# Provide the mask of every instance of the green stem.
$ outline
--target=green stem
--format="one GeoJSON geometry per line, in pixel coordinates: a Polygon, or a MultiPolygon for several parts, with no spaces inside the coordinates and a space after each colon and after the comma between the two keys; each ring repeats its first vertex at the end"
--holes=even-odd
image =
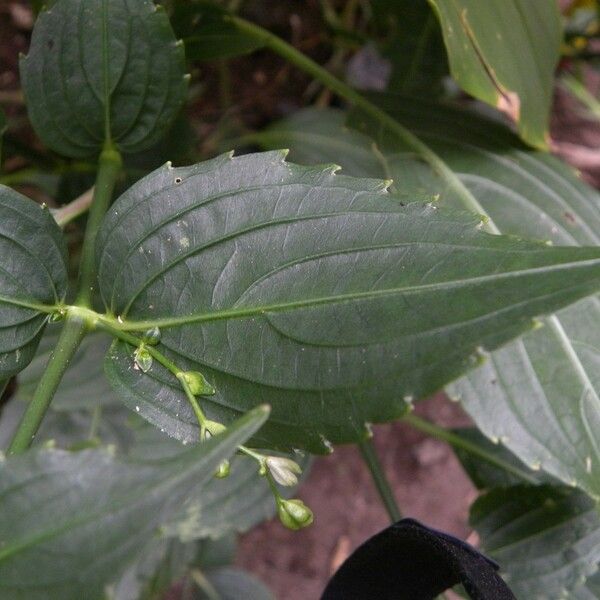
{"type": "Polygon", "coordinates": [[[367,439],[359,442],[358,446],[361,452],[363,458],[370,472],[377,490],[391,520],[394,523],[400,520],[402,516],[389,483],[386,477],[382,466],[377,455],[372,439],[367,439]]]}
{"type": "Polygon", "coordinates": [[[456,434],[417,416],[411,413],[404,417],[403,420],[416,429],[431,436],[446,442],[455,448],[463,450],[523,480],[528,483],[537,483],[536,478],[532,476],[525,471],[503,460],[481,448],[481,447],[463,438],[456,434]]]}
{"type": "Polygon", "coordinates": [[[9,454],[16,454],[24,452],[30,446],[49,407],[55,392],[62,378],[86,331],[85,322],[80,319],[68,317],[51,357],[24,415],[19,425],[8,450],[9,454]]]}
{"type": "Polygon", "coordinates": [[[83,307],[91,307],[95,281],[95,244],[98,231],[110,204],[116,181],[122,165],[120,153],[112,144],[107,143],[99,158],[99,166],[94,189],[93,199],[88,218],[81,258],[77,299],[76,304],[83,307]]]}
{"type": "MultiPolygon", "coordinates": [[[[280,38],[259,26],[235,16],[227,16],[227,20],[241,32],[256,39],[262,44],[302,70],[321,82],[334,92],[359,108],[376,120],[395,135],[425,161],[446,183],[449,189],[453,191],[460,200],[466,209],[479,214],[486,214],[478,201],[464,185],[458,177],[436,153],[396,120],[348,85],[343,82],[308,57],[280,38]]],[[[491,233],[499,233],[492,222],[488,222],[483,226],[491,233]]]]}
{"type": "MultiPolygon", "coordinates": [[[[136,348],[142,343],[142,339],[134,335],[127,332],[111,326],[106,320],[101,319],[102,315],[97,315],[101,318],[94,321],[94,317],[89,317],[91,320],[90,327],[104,331],[113,337],[119,339],[136,348]]],[[[147,345],[144,347],[153,358],[177,377],[183,371],[177,365],[154,347],[155,346],[147,345]]],[[[96,315],[92,311],[88,311],[92,315],[96,315]]]]}

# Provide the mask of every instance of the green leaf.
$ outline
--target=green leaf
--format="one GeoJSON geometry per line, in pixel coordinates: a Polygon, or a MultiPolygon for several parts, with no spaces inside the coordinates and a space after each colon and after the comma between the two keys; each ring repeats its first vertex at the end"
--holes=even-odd
{"type": "Polygon", "coordinates": [[[225,433],[204,444],[196,446],[170,460],[137,462],[118,460],[107,450],[91,450],[75,453],[46,449],[32,451],[21,456],[6,459],[0,466],[0,596],[8,598],[46,599],[50,597],[71,600],[103,598],[105,585],[119,576],[133,560],[136,554],[156,537],[158,528],[171,512],[191,497],[202,494],[203,484],[208,481],[219,463],[233,453],[236,447],[256,431],[267,417],[267,410],[260,408],[244,417],[225,433]]]}
{"type": "Polygon", "coordinates": [[[451,73],[460,86],[470,94],[505,112],[514,120],[523,139],[535,147],[546,148],[549,140],[548,129],[549,113],[553,90],[554,72],[559,56],[562,33],[560,16],[556,0],[485,0],[429,0],[439,18],[449,58],[451,73]]]}
{"type": "Polygon", "coordinates": [[[564,487],[538,486],[515,486],[495,489],[476,500],[471,510],[470,524],[480,533],[482,549],[500,563],[503,576],[517,597],[529,599],[568,598],[568,594],[582,585],[587,577],[596,572],[600,554],[600,519],[594,502],[582,492],[564,487]]]}
{"type": "MultiPolygon", "coordinates": [[[[597,298],[591,298],[561,311],[557,318],[545,320],[546,326],[495,352],[483,365],[449,388],[450,394],[460,399],[480,429],[495,442],[499,440],[529,466],[543,470],[566,483],[577,485],[595,497],[600,497],[600,457],[597,436],[600,407],[599,369],[600,359],[600,306],[597,298]]],[[[417,103],[396,98],[378,97],[379,103],[432,147],[460,177],[501,231],[524,237],[546,239],[561,245],[600,245],[600,198],[597,192],[575,177],[572,170],[551,156],[524,148],[507,129],[475,114],[421,101],[417,103]]],[[[353,121],[372,137],[344,128],[344,117],[341,112],[302,112],[257,137],[266,146],[290,145],[293,157],[305,161],[325,161],[334,158],[354,175],[394,177],[397,187],[426,194],[440,193],[442,203],[457,206],[457,201],[431,169],[415,158],[395,137],[380,131],[378,125],[358,115],[353,121]]]]}
{"type": "Polygon", "coordinates": [[[2,261],[0,272],[0,381],[21,371],[32,360],[48,317],[53,307],[64,299],[67,287],[66,247],[62,233],[48,210],[9,188],[0,184],[0,254],[2,261]]]}
{"type": "MultiPolygon", "coordinates": [[[[286,163],[281,152],[249,155],[233,159],[228,155],[188,168],[173,169],[166,165],[139,182],[117,201],[100,230],[97,259],[100,290],[108,311],[130,328],[141,329],[157,324],[163,332],[160,347],[181,369],[201,371],[218,392],[202,401],[209,414],[223,422],[261,402],[272,404],[273,416],[261,433],[260,444],[325,451],[328,439],[335,444],[362,438],[365,423],[390,420],[406,412],[407,402],[431,393],[476,364],[480,356],[533,326],[531,318],[595,291],[599,272],[598,249],[550,248],[543,244],[485,234],[477,230],[478,217],[438,209],[434,204],[403,205],[377,181],[336,176],[332,167],[306,168],[286,163]]],[[[114,386],[142,416],[181,440],[198,439],[193,416],[176,378],[155,362],[147,375],[132,368],[132,350],[117,341],[108,356],[107,369],[114,386]]]]}
{"type": "Polygon", "coordinates": [[[518,458],[499,443],[494,444],[479,431],[475,428],[454,429],[453,433],[472,446],[476,446],[484,455],[492,458],[495,462],[487,460],[470,450],[454,445],[454,450],[462,466],[471,480],[478,489],[490,489],[496,487],[505,487],[525,483],[554,483],[554,480],[544,473],[539,471],[533,471],[521,462],[518,458]]]}
{"type": "MultiPolygon", "coordinates": [[[[68,369],[58,387],[51,406],[52,410],[68,412],[84,409],[90,410],[98,406],[114,405],[119,403],[119,399],[104,375],[102,363],[111,340],[106,334],[91,333],[84,338],[68,369]]],[[[19,376],[16,398],[25,402],[30,401],[60,334],[61,325],[50,324],[45,331],[34,358],[28,366],[19,376]]]]}
{"type": "Polygon", "coordinates": [[[200,0],[192,1],[177,4],[173,10],[172,23],[177,35],[184,40],[187,60],[209,61],[220,58],[226,58],[249,53],[263,46],[260,41],[239,31],[226,20],[228,11],[213,2],[200,0]]]}
{"type": "Polygon", "coordinates": [[[31,121],[39,136],[53,150],[69,157],[85,157],[98,154],[106,141],[111,140],[123,152],[132,153],[148,148],[157,142],[171,123],[185,100],[188,80],[184,77],[184,54],[182,44],[177,44],[164,9],[156,7],[151,0],[58,0],[50,9],[42,12],[35,23],[29,54],[21,60],[21,76],[31,121]]]}

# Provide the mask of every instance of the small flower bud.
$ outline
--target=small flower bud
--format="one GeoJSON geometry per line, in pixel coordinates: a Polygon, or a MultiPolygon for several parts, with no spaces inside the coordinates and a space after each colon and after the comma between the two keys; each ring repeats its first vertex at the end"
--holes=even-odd
{"type": "Polygon", "coordinates": [[[181,376],[189,387],[191,392],[195,396],[215,395],[216,391],[214,387],[208,383],[204,376],[200,373],[195,371],[182,372],[181,376]]]}
{"type": "Polygon", "coordinates": [[[218,422],[214,421],[206,421],[205,426],[206,429],[211,436],[215,436],[220,434],[226,430],[226,427],[222,424],[218,422]]]}
{"type": "Polygon", "coordinates": [[[153,363],[153,359],[149,352],[143,343],[135,350],[134,357],[135,363],[140,370],[144,373],[147,373],[151,368],[153,363]]]}
{"type": "Polygon", "coordinates": [[[300,466],[294,461],[288,458],[273,456],[268,456],[265,462],[274,480],[282,486],[295,486],[298,482],[297,475],[301,474],[302,471],[300,466]]]}
{"type": "Polygon", "coordinates": [[[224,460],[219,466],[216,472],[215,473],[215,477],[220,479],[228,477],[230,474],[230,464],[228,460],[224,460]]]}
{"type": "Polygon", "coordinates": [[[291,500],[280,499],[277,507],[279,519],[284,526],[292,530],[297,530],[309,526],[313,521],[313,513],[300,499],[289,499],[291,500]]]}
{"type": "Polygon", "coordinates": [[[148,345],[153,346],[157,345],[161,339],[161,333],[159,328],[155,326],[152,328],[145,331],[142,337],[143,342],[148,345]]]}

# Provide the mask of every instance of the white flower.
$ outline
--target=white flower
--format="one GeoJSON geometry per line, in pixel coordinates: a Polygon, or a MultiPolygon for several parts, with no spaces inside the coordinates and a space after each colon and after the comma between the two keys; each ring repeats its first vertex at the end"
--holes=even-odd
{"type": "Polygon", "coordinates": [[[297,475],[301,474],[302,471],[300,466],[294,461],[288,458],[273,456],[268,456],[265,462],[274,480],[282,486],[292,486],[298,483],[297,475]]]}

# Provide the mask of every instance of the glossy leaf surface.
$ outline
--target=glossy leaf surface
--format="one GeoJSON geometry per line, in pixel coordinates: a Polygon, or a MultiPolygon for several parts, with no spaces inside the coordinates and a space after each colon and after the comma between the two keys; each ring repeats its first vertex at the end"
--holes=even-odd
{"type": "MultiPolygon", "coordinates": [[[[261,443],[325,451],[328,443],[355,440],[364,435],[364,422],[390,420],[406,411],[406,401],[429,394],[476,364],[484,349],[493,349],[531,327],[531,318],[596,291],[599,250],[550,248],[543,244],[485,234],[477,230],[477,217],[439,210],[432,204],[405,205],[385,192],[383,182],[335,176],[333,168],[302,168],[283,161],[283,154],[274,152],[232,158],[228,155],[185,169],[160,168],[130,189],[115,203],[99,235],[98,266],[101,293],[107,308],[131,329],[157,325],[162,329],[161,347],[182,369],[201,371],[218,392],[203,402],[207,410],[222,422],[258,403],[270,403],[274,410],[261,443]]],[[[155,363],[146,375],[133,368],[130,347],[115,342],[106,363],[113,384],[123,394],[127,404],[160,428],[185,441],[198,439],[193,416],[175,378],[155,363]]]]}
{"type": "Polygon", "coordinates": [[[449,58],[451,73],[460,86],[469,93],[507,113],[517,125],[521,138],[535,147],[546,147],[548,142],[548,121],[553,89],[554,70],[558,61],[562,31],[557,3],[552,0],[429,0],[439,18],[449,58]]]}
{"type": "Polygon", "coordinates": [[[108,138],[123,152],[135,152],[148,148],[157,142],[171,123],[184,102],[187,86],[185,75],[183,45],[177,43],[165,12],[150,0],[59,0],[49,9],[41,12],[35,25],[29,54],[21,59],[21,77],[31,121],[38,134],[47,145],[58,153],[71,157],[85,157],[97,155],[108,138]]]}
{"type": "MultiPolygon", "coordinates": [[[[545,471],[567,483],[574,483],[596,497],[600,492],[597,423],[600,418],[598,379],[600,352],[600,307],[597,298],[591,298],[561,311],[557,322],[552,318],[545,326],[493,353],[485,364],[451,387],[450,393],[459,398],[484,433],[494,440],[499,440],[530,466],[545,471]]],[[[600,200],[597,192],[575,177],[572,170],[553,157],[524,148],[506,128],[475,114],[421,101],[417,103],[396,98],[377,97],[381,105],[418,135],[445,160],[503,232],[526,237],[549,240],[558,245],[597,245],[600,241],[600,200]]],[[[344,127],[343,113],[308,111],[282,122],[258,137],[267,146],[290,146],[294,159],[307,162],[338,161],[353,175],[393,177],[395,189],[439,196],[442,204],[458,206],[458,200],[432,170],[419,160],[396,138],[359,114],[351,121],[371,136],[344,127]]]]}
{"type": "Polygon", "coordinates": [[[66,247],[62,233],[47,209],[5,186],[0,186],[0,254],[2,261],[0,268],[0,380],[12,376],[26,367],[32,359],[48,318],[47,309],[63,301],[67,287],[66,247]]]}
{"type": "Polygon", "coordinates": [[[78,600],[83,597],[93,600],[104,598],[104,586],[125,570],[135,554],[158,535],[158,528],[173,509],[179,507],[191,496],[202,493],[203,484],[211,478],[218,464],[233,453],[266,419],[266,410],[260,409],[242,418],[224,434],[202,445],[197,445],[172,460],[152,461],[120,461],[105,449],[72,453],[48,449],[35,450],[21,456],[7,459],[0,464],[0,540],[0,596],[9,598],[45,599],[49,597],[78,600]]]}

